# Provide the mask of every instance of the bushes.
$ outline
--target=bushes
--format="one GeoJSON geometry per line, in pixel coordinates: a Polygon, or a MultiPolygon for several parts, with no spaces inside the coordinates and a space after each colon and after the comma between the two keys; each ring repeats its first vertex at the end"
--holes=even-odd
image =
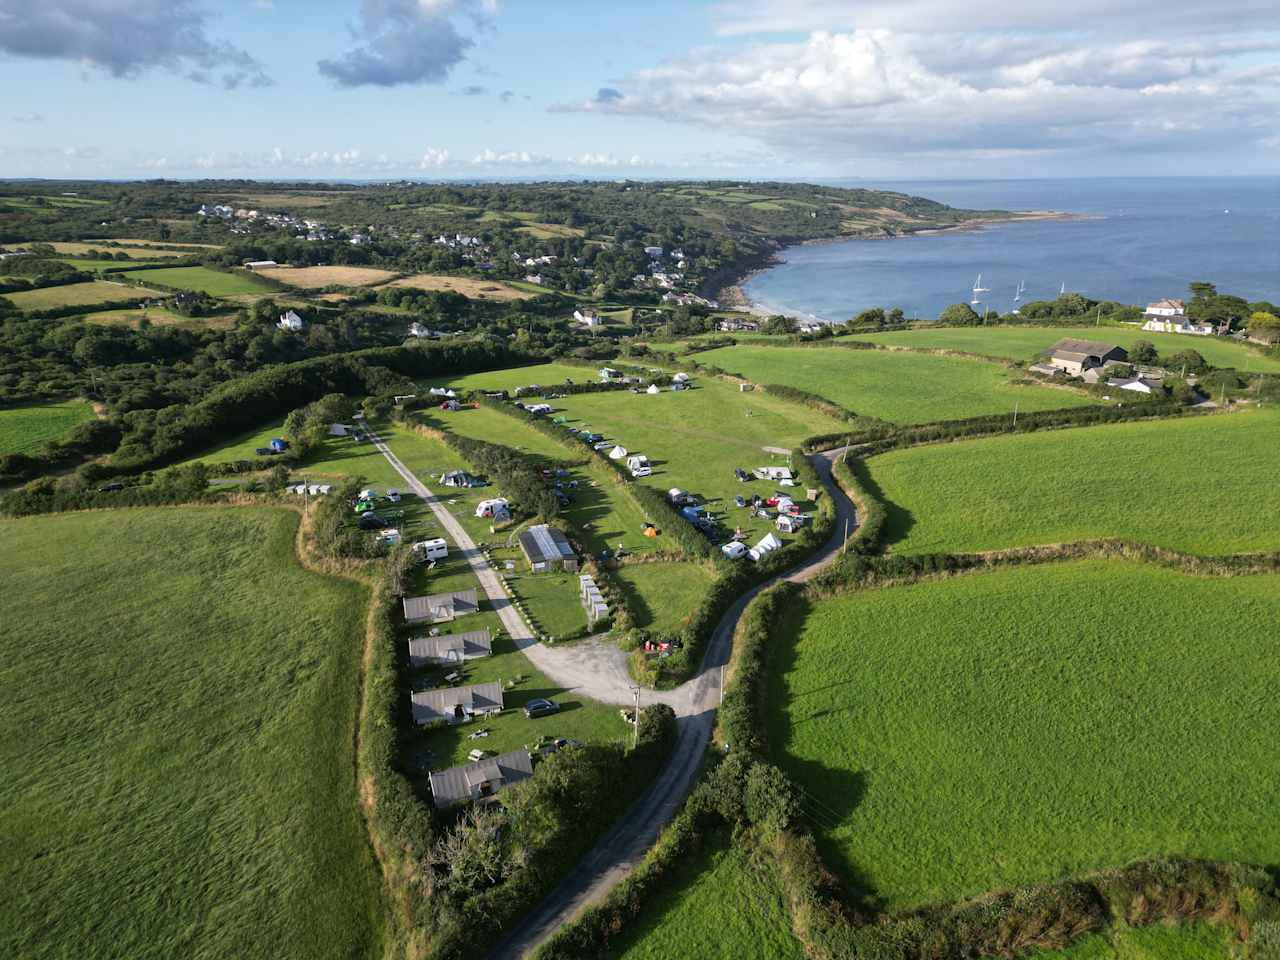
{"type": "Polygon", "coordinates": [[[800,588],[790,582],[783,582],[761,593],[746,609],[738,627],[730,667],[730,677],[724,693],[719,716],[720,733],[730,749],[765,755],[767,751],[764,714],[766,709],[769,643],[772,626],[784,612],[800,601],[800,588]]]}
{"type": "Polygon", "coordinates": [[[761,388],[768,393],[781,399],[800,404],[838,420],[855,421],[859,419],[858,415],[819,395],[790,386],[775,384],[764,384],[761,388]]]}
{"type": "Polygon", "coordinates": [[[73,510],[155,506],[197,502],[213,497],[208,491],[207,470],[200,464],[171,469],[159,475],[150,483],[126,487],[120,490],[104,491],[90,486],[97,479],[91,465],[81,468],[80,474],[58,481],[48,477],[0,498],[0,514],[16,517],[73,510]]]}

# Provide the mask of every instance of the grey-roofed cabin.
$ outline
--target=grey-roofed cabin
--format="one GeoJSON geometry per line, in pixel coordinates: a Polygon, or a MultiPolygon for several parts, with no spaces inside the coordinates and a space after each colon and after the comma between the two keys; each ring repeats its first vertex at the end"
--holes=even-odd
{"type": "Polygon", "coordinates": [[[415,692],[411,696],[412,717],[416,724],[421,725],[443,720],[453,724],[465,722],[478,716],[500,712],[503,708],[503,690],[499,680],[475,685],[415,692]]]}
{"type": "Polygon", "coordinates": [[[532,759],[526,748],[493,758],[429,774],[430,786],[435,806],[442,810],[467,802],[481,800],[496,795],[500,790],[533,776],[532,759]]]}
{"type": "Polygon", "coordinates": [[[1083,340],[1074,338],[1063,338],[1050,348],[1048,364],[1073,376],[1080,376],[1085,369],[1104,366],[1109,363],[1126,361],[1128,356],[1127,351],[1120,346],[1103,342],[1083,340]]]}
{"type": "Polygon", "coordinates": [[[578,558],[564,533],[558,529],[545,524],[532,526],[520,534],[519,541],[522,552],[534,572],[543,572],[556,569],[576,571],[578,567],[578,558]]]}
{"type": "Polygon", "coordinates": [[[414,637],[409,642],[409,655],[411,667],[419,667],[432,664],[457,664],[469,660],[490,656],[492,652],[491,639],[489,629],[464,633],[432,637],[414,637]]]}
{"type": "Polygon", "coordinates": [[[425,596],[403,598],[403,608],[405,621],[411,623],[428,621],[433,623],[448,622],[458,617],[478,612],[478,601],[475,589],[425,596]]]}

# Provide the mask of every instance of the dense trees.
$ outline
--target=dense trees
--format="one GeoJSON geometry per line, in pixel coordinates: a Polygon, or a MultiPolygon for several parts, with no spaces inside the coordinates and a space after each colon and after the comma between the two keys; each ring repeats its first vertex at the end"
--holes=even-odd
{"type": "Polygon", "coordinates": [[[980,325],[982,321],[979,315],[967,303],[955,303],[945,308],[940,314],[938,319],[941,324],[960,326],[980,325]]]}

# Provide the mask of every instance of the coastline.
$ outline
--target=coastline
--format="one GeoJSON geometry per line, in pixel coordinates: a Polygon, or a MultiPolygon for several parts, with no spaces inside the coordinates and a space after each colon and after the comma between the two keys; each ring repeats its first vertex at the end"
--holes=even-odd
{"type": "Polygon", "coordinates": [[[1052,220],[1070,221],[1104,219],[1097,215],[1045,210],[1011,212],[1007,215],[989,218],[971,218],[949,224],[904,230],[900,233],[871,236],[849,236],[814,238],[784,245],[763,265],[752,268],[715,291],[715,297],[725,310],[747,313],[759,317],[767,317],[781,314],[791,316],[809,316],[805,314],[772,309],[766,304],[753,300],[746,294],[745,285],[757,276],[785,262],[785,250],[794,247],[862,241],[887,241],[919,236],[930,236],[954,232],[976,231],[991,225],[1052,220]]]}

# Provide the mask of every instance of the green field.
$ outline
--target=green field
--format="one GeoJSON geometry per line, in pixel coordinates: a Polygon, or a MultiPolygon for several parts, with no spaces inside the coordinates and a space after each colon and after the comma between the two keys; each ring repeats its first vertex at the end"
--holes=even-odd
{"type": "Polygon", "coordinates": [[[827,601],[781,625],[780,637],[795,636],[794,648],[776,653],[769,738],[786,768],[828,812],[820,842],[827,862],[895,907],[975,895],[991,889],[1057,879],[1150,856],[1178,855],[1271,864],[1280,856],[1280,821],[1274,815],[1280,768],[1273,746],[1280,732],[1273,694],[1280,677],[1280,576],[1194,578],[1151,566],[1101,560],[969,575],[920,585],[887,588],[827,601]]]}
{"type": "Polygon", "coordinates": [[[149,281],[180,289],[203,292],[215,297],[222,297],[249,294],[271,293],[275,290],[249,273],[241,271],[227,273],[201,266],[143,270],[127,272],[124,276],[143,282],[149,281]]]}
{"type": "Polygon", "coordinates": [[[1140,339],[1152,342],[1163,356],[1190,349],[1196,350],[1214,366],[1263,371],[1280,372],[1280,359],[1270,358],[1244,345],[1222,338],[1146,332],[1135,326],[1067,327],[995,326],[991,327],[944,327],[855,335],[855,339],[881,344],[929,348],[942,348],[1010,358],[1019,361],[1032,361],[1063,337],[1071,337],[1115,343],[1127,348],[1140,339]]]}
{"type": "Polygon", "coordinates": [[[91,306],[111,302],[135,301],[160,296],[156,291],[107,281],[89,281],[4,294],[20,310],[32,312],[71,306],[91,306]]]}
{"type": "Polygon", "coordinates": [[[45,443],[61,439],[73,428],[94,418],[94,413],[90,404],[82,400],[75,399],[58,402],[29,406],[0,408],[0,455],[12,453],[32,453],[40,449],[45,443]]]}
{"type": "Polygon", "coordinates": [[[1227,928],[1202,923],[1176,927],[1158,925],[1139,927],[1120,926],[1101,934],[1086,936],[1062,951],[1041,951],[1027,955],[1027,960],[1231,960],[1242,957],[1238,942],[1227,928]]]}
{"type": "Polygon", "coordinates": [[[1011,372],[995,363],[969,359],[902,352],[845,349],[840,347],[771,347],[742,345],[707,351],[695,355],[701,363],[717,366],[759,383],[782,384],[815,393],[859,414],[901,423],[917,423],[1009,412],[1043,410],[1086,405],[1094,401],[1078,393],[1043,386],[1010,384],[1011,372]]]}
{"type": "Polygon", "coordinates": [[[61,262],[71,265],[77,269],[86,271],[109,270],[117,270],[124,271],[131,267],[143,266],[157,261],[153,260],[137,260],[121,261],[110,259],[89,259],[69,257],[67,258],[56,258],[61,262]]]}
{"type": "Polygon", "coordinates": [[[598,381],[597,368],[555,363],[548,363],[477,373],[455,378],[444,377],[423,381],[420,387],[445,386],[451,387],[460,392],[475,390],[514,390],[522,386],[537,385],[548,386],[562,384],[567,380],[578,383],[590,383],[598,381]]]}
{"type": "Polygon", "coordinates": [[[639,628],[661,634],[674,633],[697,607],[714,579],[715,570],[707,565],[689,562],[625,564],[615,574],[625,592],[628,605],[639,628]]]}
{"type": "Polygon", "coordinates": [[[971,551],[1101,537],[1122,537],[1201,554],[1280,549],[1280,527],[1266,520],[1280,513],[1280,487],[1274,482],[1280,461],[1280,411],[1265,410],[1167,421],[1122,424],[983,439],[896,451],[867,461],[872,476],[891,505],[887,534],[898,552],[971,551]]]}
{"type": "Polygon", "coordinates": [[[803,960],[805,952],[791,932],[787,904],[778,888],[774,869],[765,857],[753,856],[741,846],[727,846],[727,838],[707,838],[707,846],[677,866],[671,878],[664,882],[664,891],[610,947],[605,956],[618,960],[670,960],[677,957],[718,958],[729,960],[803,960]]]}
{"type": "Polygon", "coordinates": [[[166,508],[67,514],[0,523],[0,643],[7,732],[0,742],[3,763],[0,885],[7,891],[0,909],[2,953],[15,957],[237,957],[272,956],[349,958],[381,955],[381,885],[358,809],[352,751],[366,593],[356,585],[304,571],[294,557],[295,514],[270,508],[166,508]]]}

